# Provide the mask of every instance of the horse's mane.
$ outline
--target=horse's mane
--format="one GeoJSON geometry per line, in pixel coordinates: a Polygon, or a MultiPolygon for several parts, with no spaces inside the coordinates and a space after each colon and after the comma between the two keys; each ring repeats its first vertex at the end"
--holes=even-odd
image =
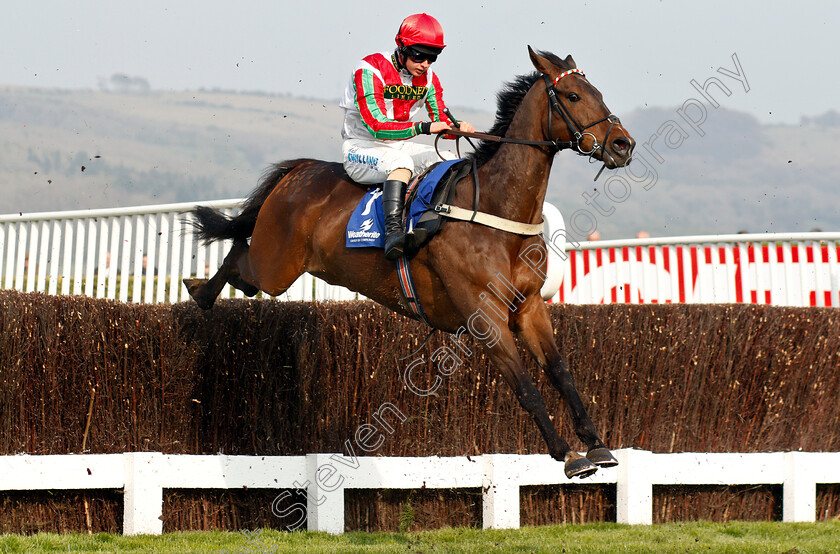
{"type": "MultiPolygon", "coordinates": [[[[536,71],[532,73],[518,76],[512,81],[505,84],[497,94],[497,109],[495,123],[487,133],[504,137],[515,114],[524,97],[537,80],[541,77],[541,73],[536,71]]],[[[475,151],[466,157],[474,159],[478,165],[482,165],[491,159],[496,153],[501,145],[499,142],[481,141],[475,151]]],[[[569,64],[554,54],[549,52],[540,51],[538,53],[562,69],[569,69],[569,64]]]]}

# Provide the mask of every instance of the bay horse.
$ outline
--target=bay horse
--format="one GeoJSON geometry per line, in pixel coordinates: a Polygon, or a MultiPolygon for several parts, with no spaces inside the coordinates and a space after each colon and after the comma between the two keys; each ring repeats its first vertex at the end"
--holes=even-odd
{"type": "MultiPolygon", "coordinates": [[[[439,233],[409,261],[414,283],[427,320],[432,327],[450,333],[463,332],[478,311],[485,315],[485,332],[493,327],[493,339],[482,344],[525,410],[533,417],[553,458],[563,463],[568,478],[589,476],[599,468],[617,465],[617,460],[600,439],[578,393],[571,374],[556,345],[547,308],[540,294],[547,255],[530,261],[522,254],[546,247],[542,236],[525,236],[465,221],[450,220],[439,233]],[[586,456],[579,455],[557,432],[541,396],[518,353],[515,337],[526,347],[563,398],[572,419],[574,431],[587,448],[586,456]],[[496,302],[490,307],[486,287],[496,278],[509,285],[495,288],[496,302]]],[[[192,212],[198,238],[208,242],[230,238],[234,244],[212,279],[184,279],[189,292],[201,308],[210,309],[227,282],[251,296],[261,291],[273,296],[282,294],[305,272],[360,293],[398,313],[412,316],[399,285],[396,267],[378,248],[346,248],[345,233],[350,215],[367,190],[349,179],[341,164],[301,158],[274,165],[234,218],[201,206],[192,212]]],[[[553,156],[561,149],[573,149],[611,169],[629,164],[635,142],[604,104],[600,93],[581,73],[570,55],[563,59],[548,52],[536,52],[527,47],[536,72],[516,78],[499,93],[496,120],[490,133],[503,142],[482,140],[472,154],[483,190],[476,192],[472,175],[458,182],[452,205],[471,208],[477,193],[479,211],[521,223],[540,224],[553,156]]]]}

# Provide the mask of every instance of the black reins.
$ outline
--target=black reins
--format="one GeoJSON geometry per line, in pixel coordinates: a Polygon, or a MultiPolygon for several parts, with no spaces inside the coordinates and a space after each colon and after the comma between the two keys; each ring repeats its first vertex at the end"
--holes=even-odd
{"type": "MultiPolygon", "coordinates": [[[[438,134],[435,140],[435,148],[438,149],[438,142],[443,134],[453,135],[457,137],[476,138],[492,142],[528,145],[538,147],[549,147],[554,155],[562,149],[574,149],[581,155],[590,157],[590,162],[600,149],[603,155],[609,155],[605,148],[606,142],[615,124],[620,123],[619,118],[613,114],[609,114],[602,118],[585,126],[579,124],[557,94],[556,90],[554,85],[564,76],[575,73],[583,75],[581,71],[574,69],[563,73],[553,80],[545,74],[541,74],[546,86],[550,109],[548,113],[548,137],[552,136],[552,112],[556,112],[564,121],[574,140],[569,141],[551,140],[531,140],[505,137],[477,132],[469,133],[455,129],[438,134]],[[596,136],[586,130],[608,120],[610,125],[604,137],[603,143],[599,142],[596,136]],[[592,148],[586,151],[581,148],[582,140],[587,135],[593,138],[592,148]]],[[[605,163],[595,177],[596,181],[606,167],[605,163]]],[[[457,157],[461,157],[459,144],[456,139],[457,157]]],[[[447,115],[457,124],[457,122],[447,111],[447,115]]]]}

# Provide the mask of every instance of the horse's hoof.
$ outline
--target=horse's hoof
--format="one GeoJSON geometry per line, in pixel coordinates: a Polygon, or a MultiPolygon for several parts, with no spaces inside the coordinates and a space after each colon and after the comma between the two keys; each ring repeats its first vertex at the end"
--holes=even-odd
{"type": "Polygon", "coordinates": [[[588,460],[600,467],[613,467],[618,465],[618,461],[606,447],[598,447],[587,452],[586,457],[588,460]]]}
{"type": "Polygon", "coordinates": [[[572,458],[566,460],[564,468],[565,475],[570,479],[577,477],[582,479],[590,476],[597,472],[598,467],[585,457],[579,456],[572,458]]]}
{"type": "Polygon", "coordinates": [[[209,280],[205,279],[190,279],[186,278],[182,280],[188,291],[191,295],[203,286],[209,280]]]}
{"type": "Polygon", "coordinates": [[[205,298],[206,295],[201,294],[203,286],[207,283],[208,279],[183,279],[183,282],[189,294],[194,300],[199,307],[203,310],[209,310],[215,304],[215,298],[209,299],[205,298]]]}

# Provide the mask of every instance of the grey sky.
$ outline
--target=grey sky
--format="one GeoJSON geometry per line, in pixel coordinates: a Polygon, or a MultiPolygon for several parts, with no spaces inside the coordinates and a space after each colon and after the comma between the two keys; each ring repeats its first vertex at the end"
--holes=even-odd
{"type": "Polygon", "coordinates": [[[393,48],[393,37],[403,16],[421,10],[436,16],[444,26],[448,48],[435,66],[445,85],[447,104],[494,111],[496,92],[503,81],[531,70],[525,45],[563,55],[572,53],[578,65],[603,92],[608,104],[618,116],[640,106],[676,106],[698,93],[689,84],[692,78],[702,83],[720,67],[735,70],[731,54],[736,53],[751,88],[720,101],[727,108],[750,112],[764,123],[797,123],[800,117],[840,109],[837,26],[840,21],[840,4],[831,0],[797,2],[632,0],[527,2],[430,1],[417,3],[324,1],[162,1],[4,1],[4,16],[0,21],[0,84],[95,89],[99,80],[118,73],[147,79],[153,89],[215,88],[283,93],[329,99],[339,96],[357,59],[370,52],[393,48]]]}

